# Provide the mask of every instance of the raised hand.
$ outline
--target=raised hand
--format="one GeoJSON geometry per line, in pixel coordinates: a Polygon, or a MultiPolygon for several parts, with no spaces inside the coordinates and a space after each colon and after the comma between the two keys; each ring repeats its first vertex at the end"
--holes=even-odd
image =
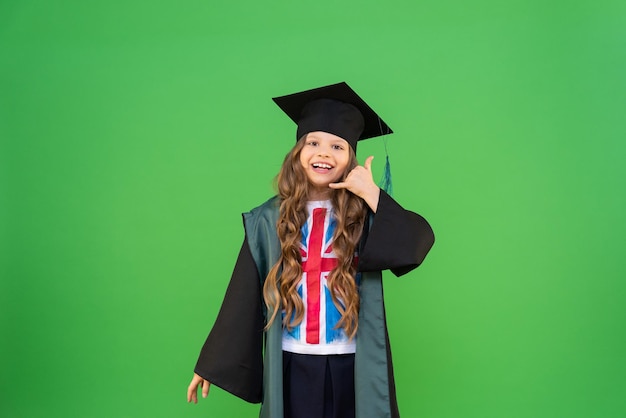
{"type": "Polygon", "coordinates": [[[366,160],[363,166],[357,166],[351,171],[343,182],[334,183],[330,183],[329,187],[333,189],[346,189],[352,193],[360,197],[366,202],[373,212],[376,212],[378,204],[380,189],[375,183],[373,179],[371,167],[373,156],[369,156],[366,160]]]}

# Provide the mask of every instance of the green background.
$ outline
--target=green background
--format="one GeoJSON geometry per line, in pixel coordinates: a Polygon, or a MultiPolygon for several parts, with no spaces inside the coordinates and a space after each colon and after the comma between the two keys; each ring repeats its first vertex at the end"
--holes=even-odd
{"type": "MultiPolygon", "coordinates": [[[[396,130],[388,141],[397,200],[430,220],[438,240],[422,267],[400,279],[386,274],[386,296],[401,412],[404,417],[453,418],[626,417],[626,266],[623,255],[626,233],[624,179],[626,175],[626,1],[541,0],[483,1],[176,1],[33,1],[0,0],[0,417],[254,417],[259,409],[215,388],[199,405],[187,405],[185,395],[199,349],[216,316],[243,235],[240,214],[272,195],[272,180],[294,139],[294,126],[269,98],[345,80],[396,130]]],[[[359,159],[375,154],[374,174],[380,178],[385,155],[382,141],[360,144],[359,159]]]]}

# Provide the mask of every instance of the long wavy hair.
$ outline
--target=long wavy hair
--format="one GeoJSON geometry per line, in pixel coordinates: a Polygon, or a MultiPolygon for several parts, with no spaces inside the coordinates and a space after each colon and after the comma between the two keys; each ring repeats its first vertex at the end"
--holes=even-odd
{"type": "MultiPolygon", "coordinates": [[[[302,275],[300,245],[301,239],[301,229],[308,216],[306,205],[308,200],[310,185],[300,161],[300,153],[305,144],[305,134],[286,156],[276,180],[276,186],[280,200],[279,217],[277,223],[277,234],[280,242],[281,252],[277,261],[268,274],[263,287],[263,297],[268,310],[268,317],[266,329],[269,327],[284,308],[283,326],[290,329],[300,324],[304,316],[304,303],[297,290],[302,275]]],[[[365,201],[345,189],[331,189],[331,198],[336,220],[336,227],[333,238],[333,249],[338,259],[338,264],[329,274],[327,282],[332,301],[342,316],[335,327],[343,327],[350,340],[355,337],[358,327],[359,295],[355,279],[356,269],[354,255],[362,233],[367,210],[365,201]]],[[[353,149],[349,147],[350,155],[347,169],[341,178],[342,182],[347,175],[358,163],[353,149]]]]}

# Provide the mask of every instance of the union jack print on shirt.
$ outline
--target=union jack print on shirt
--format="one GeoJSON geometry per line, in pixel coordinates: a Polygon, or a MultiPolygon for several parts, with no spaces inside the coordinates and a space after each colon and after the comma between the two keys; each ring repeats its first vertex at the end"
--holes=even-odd
{"type": "Polygon", "coordinates": [[[332,240],[336,225],[331,202],[308,202],[309,217],[302,228],[301,254],[303,275],[297,290],[304,303],[305,311],[303,321],[289,331],[285,329],[283,335],[283,350],[306,354],[341,354],[355,352],[355,341],[349,341],[342,328],[334,329],[341,315],[333,302],[327,284],[328,275],[335,267],[338,261],[332,247],[332,240]]]}

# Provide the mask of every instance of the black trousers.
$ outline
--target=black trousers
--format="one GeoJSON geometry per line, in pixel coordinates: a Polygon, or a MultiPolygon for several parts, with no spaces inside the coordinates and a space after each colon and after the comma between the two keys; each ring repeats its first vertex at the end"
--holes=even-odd
{"type": "Polygon", "coordinates": [[[336,355],[307,355],[288,352],[283,352],[283,381],[284,403],[284,418],[355,418],[354,362],[354,354],[336,355]]]}

